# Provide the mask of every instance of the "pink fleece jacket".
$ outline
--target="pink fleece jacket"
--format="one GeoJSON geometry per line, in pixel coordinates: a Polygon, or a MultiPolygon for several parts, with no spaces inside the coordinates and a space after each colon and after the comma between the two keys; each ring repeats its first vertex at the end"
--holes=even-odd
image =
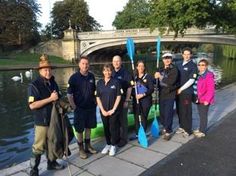
{"type": "Polygon", "coordinates": [[[215,89],[214,74],[212,72],[208,71],[206,71],[203,75],[199,76],[197,83],[197,94],[199,103],[209,102],[207,103],[212,104],[214,103],[215,89]]]}

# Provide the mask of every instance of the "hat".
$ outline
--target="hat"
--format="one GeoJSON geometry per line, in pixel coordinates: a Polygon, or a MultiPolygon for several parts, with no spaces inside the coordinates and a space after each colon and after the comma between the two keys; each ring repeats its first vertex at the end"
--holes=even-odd
{"type": "Polygon", "coordinates": [[[52,68],[52,66],[49,60],[48,61],[48,56],[45,54],[44,54],[40,57],[39,64],[39,65],[37,69],[48,68],[52,68]]]}
{"type": "Polygon", "coordinates": [[[162,55],[162,58],[168,57],[172,58],[173,57],[171,53],[166,53],[162,55]]]}

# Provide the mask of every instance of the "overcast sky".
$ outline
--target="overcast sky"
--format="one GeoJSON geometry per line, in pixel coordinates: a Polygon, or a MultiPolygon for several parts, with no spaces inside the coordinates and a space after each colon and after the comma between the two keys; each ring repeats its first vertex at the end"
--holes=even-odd
{"type": "MultiPolygon", "coordinates": [[[[89,8],[89,12],[92,17],[99,23],[103,26],[102,29],[104,30],[108,30],[113,29],[112,24],[116,14],[116,12],[121,11],[128,1],[129,0],[85,0],[88,4],[89,8]]],[[[53,3],[59,0],[38,0],[39,4],[41,4],[42,17],[39,17],[39,23],[40,21],[43,25],[44,27],[50,20],[50,11],[53,6],[53,3]]]]}

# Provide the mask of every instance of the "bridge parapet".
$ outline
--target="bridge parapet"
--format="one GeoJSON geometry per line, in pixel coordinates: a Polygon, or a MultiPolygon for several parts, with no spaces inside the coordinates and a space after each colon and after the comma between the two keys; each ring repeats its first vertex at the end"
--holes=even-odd
{"type": "MultiPolygon", "coordinates": [[[[81,40],[86,40],[93,39],[91,40],[97,39],[116,38],[136,37],[142,36],[143,37],[148,36],[146,37],[156,36],[160,35],[160,31],[157,29],[151,31],[150,28],[141,28],[139,29],[133,29],[115,30],[98,31],[86,32],[79,32],[77,35],[78,39],[81,40]]],[[[187,35],[190,34],[215,34],[217,33],[213,30],[215,29],[202,29],[202,30],[195,28],[191,28],[187,29],[185,34],[187,35]]],[[[166,33],[162,34],[164,35],[167,35],[174,36],[174,32],[170,31],[172,32],[166,33]]]]}

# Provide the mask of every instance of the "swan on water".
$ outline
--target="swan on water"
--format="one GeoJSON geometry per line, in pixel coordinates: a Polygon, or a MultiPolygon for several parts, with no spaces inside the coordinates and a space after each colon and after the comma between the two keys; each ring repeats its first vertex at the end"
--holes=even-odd
{"type": "Polygon", "coordinates": [[[32,80],[32,76],[33,74],[32,69],[30,69],[30,70],[25,72],[25,77],[27,78],[31,78],[32,80]]]}
{"type": "Polygon", "coordinates": [[[23,81],[23,76],[21,72],[20,75],[21,76],[14,76],[11,78],[13,81],[17,81],[21,80],[22,83],[23,81]]]}

